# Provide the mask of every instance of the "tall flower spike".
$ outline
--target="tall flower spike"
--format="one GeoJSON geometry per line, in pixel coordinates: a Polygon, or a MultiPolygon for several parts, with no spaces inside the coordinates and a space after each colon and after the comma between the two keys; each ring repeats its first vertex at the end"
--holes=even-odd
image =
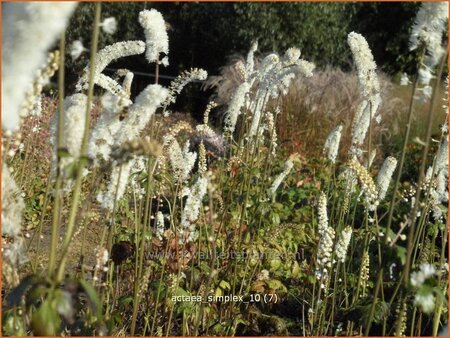
{"type": "Polygon", "coordinates": [[[193,68],[188,71],[184,71],[176,78],[170,83],[168,96],[162,105],[166,109],[170,104],[175,102],[177,93],[178,95],[186,85],[191,82],[198,81],[202,81],[206,79],[208,75],[204,69],[193,68]]]}
{"type": "Polygon", "coordinates": [[[15,237],[19,235],[21,231],[22,217],[25,206],[23,199],[21,196],[21,192],[5,163],[3,163],[2,170],[2,235],[13,237],[15,237]]]}
{"type": "Polygon", "coordinates": [[[277,177],[272,184],[270,188],[271,193],[274,194],[275,194],[276,191],[281,183],[290,172],[291,171],[293,167],[293,163],[291,160],[287,160],[284,165],[284,169],[277,177]]]}
{"type": "Polygon", "coordinates": [[[353,157],[360,155],[361,151],[359,147],[363,142],[370,124],[373,119],[379,119],[377,112],[381,102],[379,81],[376,72],[376,64],[374,61],[372,53],[365,38],[361,35],[352,31],[348,36],[348,41],[357,69],[359,86],[364,99],[358,108],[357,113],[354,119],[352,129],[352,146],[349,153],[353,157]]]}
{"type": "Polygon", "coordinates": [[[166,66],[168,65],[168,59],[169,45],[165,22],[161,13],[154,9],[149,10],[144,10],[139,13],[139,24],[143,27],[146,39],[146,58],[149,63],[156,62],[161,63],[166,66]],[[159,54],[163,53],[167,56],[160,60],[159,54]]]}
{"type": "Polygon", "coordinates": [[[344,230],[341,232],[339,240],[335,248],[336,255],[336,259],[344,264],[347,254],[348,247],[350,242],[352,233],[352,229],[350,226],[346,226],[344,230]]]}
{"type": "Polygon", "coordinates": [[[2,112],[2,129],[16,131],[19,127],[20,119],[19,110],[26,93],[30,88],[37,71],[45,62],[48,50],[66,27],[68,20],[76,6],[75,2],[9,2],[3,4],[2,23],[2,112]]]}
{"type": "Polygon", "coordinates": [[[245,83],[240,84],[233,95],[229,104],[225,119],[225,126],[224,130],[226,133],[233,134],[235,130],[236,126],[237,120],[241,112],[241,110],[245,103],[246,97],[250,90],[250,84],[247,82],[243,82],[245,83]]]}
{"type": "Polygon", "coordinates": [[[328,159],[333,163],[335,163],[339,148],[340,138],[341,140],[342,125],[339,125],[339,126],[333,129],[328,136],[325,143],[324,148],[325,151],[328,151],[327,156],[328,159]]]}
{"type": "Polygon", "coordinates": [[[368,204],[369,210],[374,210],[378,203],[378,194],[374,183],[367,169],[362,166],[357,160],[353,159],[348,162],[348,168],[351,169],[358,178],[361,184],[362,191],[364,192],[367,204],[368,204]]]}
{"type": "Polygon", "coordinates": [[[389,156],[385,160],[379,172],[377,177],[377,181],[378,197],[379,201],[382,201],[385,197],[394,172],[397,165],[397,161],[394,157],[389,156]]]}
{"type": "Polygon", "coordinates": [[[372,53],[366,40],[363,36],[355,32],[351,32],[348,36],[348,43],[352,52],[355,63],[357,68],[359,84],[364,96],[369,97],[379,93],[380,89],[377,75],[376,74],[376,64],[373,58],[372,53]]]}
{"type": "Polygon", "coordinates": [[[433,67],[438,63],[444,52],[442,45],[442,40],[443,32],[448,29],[445,24],[448,19],[448,2],[423,2],[417,14],[412,30],[409,42],[410,46],[410,50],[415,50],[422,42],[425,46],[428,54],[426,62],[428,66],[433,67]]]}
{"type": "Polygon", "coordinates": [[[182,238],[179,239],[182,244],[185,236],[187,242],[190,242],[196,239],[197,233],[196,234],[195,223],[199,216],[203,198],[206,194],[207,188],[208,183],[207,178],[201,176],[197,180],[193,187],[192,187],[187,199],[183,212],[182,211],[181,224],[182,238]]]}
{"type": "Polygon", "coordinates": [[[318,203],[318,235],[321,236],[323,235],[325,231],[328,226],[327,204],[327,200],[326,196],[324,192],[321,192],[320,195],[318,203]]]}
{"type": "MultiPolygon", "coordinates": [[[[108,65],[113,61],[120,58],[144,53],[145,49],[145,43],[142,41],[126,41],[122,42],[118,42],[111,45],[107,46],[98,52],[95,58],[94,75],[94,80],[96,84],[98,84],[99,76],[108,65]]],[[[89,65],[84,69],[83,74],[79,80],[76,85],[76,90],[79,91],[88,89],[89,70],[90,68],[89,65]]]]}
{"type": "Polygon", "coordinates": [[[112,211],[114,207],[115,202],[121,198],[125,192],[127,186],[131,168],[133,165],[134,159],[124,164],[113,166],[111,177],[107,190],[104,192],[100,192],[97,196],[97,200],[100,204],[102,208],[108,210],[112,211]]]}

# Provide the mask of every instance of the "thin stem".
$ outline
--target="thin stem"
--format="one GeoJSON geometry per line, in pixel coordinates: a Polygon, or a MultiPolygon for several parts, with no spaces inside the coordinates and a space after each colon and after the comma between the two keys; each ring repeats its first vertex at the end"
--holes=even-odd
{"type": "Polygon", "coordinates": [[[54,269],[56,259],[57,245],[59,234],[59,219],[61,204],[61,196],[60,196],[62,184],[62,175],[60,165],[61,160],[60,151],[62,146],[63,128],[63,112],[64,90],[64,66],[65,32],[62,31],[60,41],[60,62],[58,76],[58,101],[59,105],[58,112],[57,135],[56,144],[57,142],[56,150],[57,154],[56,155],[57,160],[56,163],[56,182],[55,186],[53,214],[51,236],[50,252],[48,270],[49,274],[52,274],[54,269]]]}
{"type": "Polygon", "coordinates": [[[99,35],[99,29],[101,9],[101,3],[97,2],[95,5],[95,16],[92,37],[92,41],[90,61],[89,84],[86,111],[86,115],[84,131],[81,147],[79,164],[77,168],[77,173],[74,190],[72,198],[72,204],[70,212],[66,235],[63,241],[62,248],[62,255],[56,276],[56,281],[61,281],[62,279],[66,262],[68,249],[74,232],[75,222],[79,202],[81,193],[81,189],[83,174],[83,170],[86,163],[86,158],[89,135],[90,117],[90,110],[93,99],[94,79],[94,73],[99,35]]]}

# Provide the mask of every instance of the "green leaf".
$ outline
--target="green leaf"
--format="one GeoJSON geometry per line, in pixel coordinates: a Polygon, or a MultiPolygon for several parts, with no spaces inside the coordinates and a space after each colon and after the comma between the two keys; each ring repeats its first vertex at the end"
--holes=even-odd
{"type": "Polygon", "coordinates": [[[231,289],[231,287],[229,283],[224,280],[222,280],[219,284],[219,285],[222,289],[229,290],[231,289]]]}
{"type": "Polygon", "coordinates": [[[93,311],[96,315],[97,319],[101,319],[102,315],[101,311],[102,309],[99,297],[98,297],[97,293],[91,284],[84,280],[79,280],[80,286],[81,286],[88,297],[91,307],[93,311]]]}
{"type": "Polygon", "coordinates": [[[50,297],[44,301],[38,309],[34,312],[32,316],[32,320],[31,324],[34,335],[39,336],[54,336],[59,335],[61,324],[61,320],[56,310],[56,305],[50,297]]]}

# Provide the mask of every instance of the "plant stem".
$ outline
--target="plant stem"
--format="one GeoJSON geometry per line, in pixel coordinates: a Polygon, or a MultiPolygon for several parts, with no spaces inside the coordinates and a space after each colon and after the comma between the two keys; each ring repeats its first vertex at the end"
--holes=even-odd
{"type": "Polygon", "coordinates": [[[67,256],[68,249],[74,232],[76,215],[78,208],[78,203],[80,199],[83,174],[83,170],[86,163],[86,158],[89,135],[90,117],[91,104],[93,100],[94,78],[94,74],[99,34],[99,29],[101,9],[101,3],[97,2],[95,5],[95,16],[92,37],[92,41],[90,61],[89,84],[86,111],[86,116],[83,136],[80,153],[80,158],[77,169],[75,186],[72,198],[72,204],[69,216],[66,235],[63,241],[62,248],[62,254],[59,266],[55,277],[57,282],[61,281],[63,277],[67,256]]]}

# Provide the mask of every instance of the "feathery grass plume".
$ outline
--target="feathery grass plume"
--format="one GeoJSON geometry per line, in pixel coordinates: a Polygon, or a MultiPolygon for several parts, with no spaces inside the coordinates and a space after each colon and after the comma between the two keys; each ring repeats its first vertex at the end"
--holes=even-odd
{"type": "Polygon", "coordinates": [[[327,199],[325,193],[321,191],[320,194],[318,204],[318,235],[322,237],[325,231],[328,226],[327,204],[327,199]]]}
{"type": "Polygon", "coordinates": [[[143,27],[146,39],[146,51],[145,56],[149,63],[157,62],[167,67],[169,63],[168,59],[169,47],[169,42],[165,22],[161,13],[154,9],[149,10],[144,10],[139,13],[139,24],[143,27]],[[166,55],[161,61],[159,55],[160,53],[164,53],[166,55]]]}
{"type": "Polygon", "coordinates": [[[280,61],[278,55],[274,54],[270,54],[264,58],[260,65],[258,73],[256,75],[256,79],[259,83],[258,89],[254,101],[252,102],[253,108],[252,106],[253,116],[252,121],[248,135],[251,137],[256,135],[257,129],[259,125],[260,121],[261,113],[264,110],[269,99],[268,91],[272,84],[273,80],[273,73],[270,71],[275,68],[280,61]]]}
{"type": "Polygon", "coordinates": [[[49,53],[46,64],[37,71],[37,75],[34,81],[31,89],[26,93],[25,100],[21,106],[20,117],[24,118],[29,115],[39,116],[41,112],[41,94],[44,86],[49,83],[50,78],[55,74],[59,67],[59,63],[60,55],[59,51],[49,53]]]}
{"type": "Polygon", "coordinates": [[[348,247],[349,246],[352,234],[352,229],[350,226],[346,226],[342,231],[340,235],[339,239],[335,247],[336,259],[341,262],[344,263],[346,258],[348,247]]]}
{"type": "Polygon", "coordinates": [[[446,25],[448,18],[448,2],[423,2],[417,14],[411,33],[409,43],[410,50],[415,50],[422,44],[424,44],[427,52],[427,57],[424,63],[433,68],[439,61],[445,51],[442,46],[442,39],[444,31],[447,31],[448,27],[446,25]]]}
{"type": "MultiPolygon", "coordinates": [[[[182,90],[185,86],[191,82],[198,81],[203,81],[207,78],[208,74],[204,69],[193,68],[188,71],[184,71],[176,78],[170,83],[169,87],[169,91],[167,97],[162,105],[166,109],[170,104],[175,103],[176,97],[182,90]]],[[[169,112],[164,112],[166,116],[169,112]]]]}
{"type": "Polygon", "coordinates": [[[357,160],[353,159],[348,162],[348,168],[352,170],[356,175],[360,182],[362,190],[364,193],[366,201],[368,204],[369,210],[374,210],[378,203],[378,194],[374,183],[372,178],[368,172],[366,168],[364,168],[357,160]]]}
{"type": "MultiPolygon", "coordinates": [[[[265,109],[269,99],[277,97],[281,94],[283,95],[287,94],[289,86],[292,80],[298,75],[311,78],[315,65],[305,60],[299,59],[300,53],[299,49],[291,48],[281,60],[277,54],[270,54],[264,58],[260,66],[259,71],[256,76],[256,79],[259,84],[255,99],[253,103],[253,117],[250,129],[248,135],[251,137],[255,136],[259,126],[261,114],[265,109]]],[[[259,134],[263,131],[259,129],[259,134]]]]}
{"type": "Polygon", "coordinates": [[[182,213],[180,227],[181,225],[181,232],[182,236],[180,239],[181,243],[194,241],[197,237],[197,233],[195,227],[195,223],[199,216],[203,198],[207,191],[208,181],[206,177],[200,176],[190,190],[185,206],[182,213]]]}
{"type": "Polygon", "coordinates": [[[3,162],[2,171],[2,235],[12,237],[16,237],[21,233],[22,216],[25,208],[25,204],[21,195],[21,192],[12,176],[8,167],[3,162]]]}
{"type": "Polygon", "coordinates": [[[270,188],[271,193],[274,194],[275,194],[276,191],[281,183],[290,172],[292,169],[294,165],[292,161],[291,160],[287,160],[284,165],[284,169],[276,178],[272,184],[270,188]]]}
{"type": "Polygon", "coordinates": [[[4,4],[2,16],[2,51],[2,129],[16,131],[19,127],[20,121],[19,110],[24,100],[26,93],[30,90],[37,71],[45,62],[48,50],[66,27],[68,20],[76,6],[76,2],[23,2],[17,3],[9,2],[4,4]]]}
{"type": "Polygon", "coordinates": [[[109,184],[106,191],[97,193],[97,200],[100,204],[103,209],[111,211],[113,210],[115,202],[121,199],[125,192],[130,174],[131,169],[134,163],[134,159],[130,161],[117,165],[117,162],[113,167],[109,184]]]}
{"type": "Polygon", "coordinates": [[[378,197],[379,201],[383,201],[385,197],[394,172],[397,165],[397,161],[394,157],[390,156],[385,159],[385,160],[378,174],[377,179],[377,183],[378,197]]]}
{"type": "MultiPolygon", "coordinates": [[[[145,49],[145,43],[142,41],[124,41],[122,42],[118,42],[108,46],[99,51],[95,57],[94,76],[94,81],[98,86],[99,84],[111,86],[117,89],[119,85],[112,86],[111,81],[113,81],[112,79],[107,81],[104,77],[99,77],[108,64],[117,59],[120,58],[144,53],[145,49]]],[[[88,89],[89,71],[90,68],[88,64],[83,71],[83,74],[78,81],[76,85],[76,90],[80,91],[88,89]]],[[[110,90],[109,87],[104,89],[110,90]]]]}
{"type": "Polygon", "coordinates": [[[341,136],[342,129],[342,125],[339,125],[331,131],[326,140],[324,147],[324,151],[328,150],[327,157],[332,163],[335,163],[338,153],[341,136]]]}

